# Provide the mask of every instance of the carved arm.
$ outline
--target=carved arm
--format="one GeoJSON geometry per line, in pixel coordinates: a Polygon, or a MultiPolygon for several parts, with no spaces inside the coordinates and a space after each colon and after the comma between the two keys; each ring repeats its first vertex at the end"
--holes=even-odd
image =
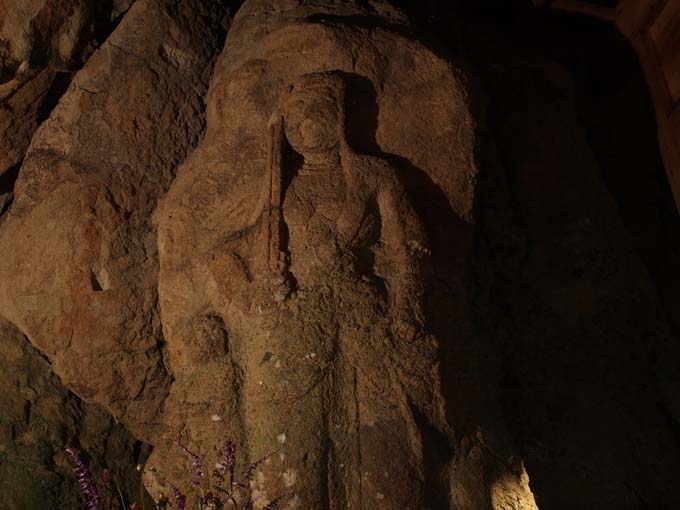
{"type": "Polygon", "coordinates": [[[420,333],[425,324],[424,307],[424,282],[427,272],[427,262],[430,252],[426,233],[423,225],[412,205],[403,186],[398,182],[394,173],[383,177],[378,185],[377,198],[382,224],[382,240],[385,246],[385,253],[392,273],[388,279],[391,295],[391,304],[399,335],[412,339],[420,333]]]}

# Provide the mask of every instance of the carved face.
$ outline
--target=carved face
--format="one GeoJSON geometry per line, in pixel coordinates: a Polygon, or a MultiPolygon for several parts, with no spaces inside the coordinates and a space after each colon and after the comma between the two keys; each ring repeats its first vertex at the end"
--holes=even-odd
{"type": "Polygon", "coordinates": [[[283,101],[282,108],[286,136],[293,149],[305,157],[313,156],[316,160],[321,156],[336,153],[339,143],[339,114],[336,96],[332,90],[323,87],[310,89],[293,89],[283,101]]]}

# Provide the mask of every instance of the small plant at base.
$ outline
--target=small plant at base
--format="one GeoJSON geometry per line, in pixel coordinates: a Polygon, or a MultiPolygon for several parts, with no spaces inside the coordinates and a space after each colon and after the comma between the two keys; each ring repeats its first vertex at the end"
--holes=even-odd
{"type": "MultiPolygon", "coordinates": [[[[79,488],[85,502],[85,506],[86,510],[106,510],[114,507],[111,505],[104,505],[103,502],[107,500],[110,502],[111,498],[118,499],[120,506],[123,510],[146,510],[145,501],[149,498],[145,496],[143,483],[140,478],[140,488],[141,506],[138,502],[134,502],[127,506],[123,493],[118,485],[112,482],[111,472],[108,468],[104,468],[101,472],[99,481],[96,482],[91,472],[84,461],[80,453],[73,448],[65,448],[65,450],[74,462],[75,466],[74,470],[78,481],[79,488]],[[109,491],[108,498],[102,497],[105,493],[105,491],[109,491]],[[115,493],[112,492],[115,487],[115,493]]],[[[137,470],[141,471],[141,466],[137,466],[137,470]]]]}
{"type": "MultiPolygon", "coordinates": [[[[198,490],[199,494],[197,498],[198,510],[253,510],[258,498],[250,497],[250,484],[253,480],[258,467],[269,458],[268,454],[246,467],[241,478],[236,480],[236,444],[231,440],[227,440],[223,446],[219,460],[210,476],[206,476],[204,463],[201,457],[178,442],[179,448],[190,457],[194,477],[190,483],[190,490],[198,490]]],[[[167,484],[172,495],[168,503],[175,505],[164,508],[184,510],[185,508],[187,497],[172,484],[167,484]]],[[[272,500],[259,510],[275,510],[282,501],[289,494],[284,494],[272,500]]]]}
{"type": "MultiPolygon", "coordinates": [[[[85,500],[86,510],[101,510],[101,500],[99,491],[87,466],[79,454],[73,448],[66,448],[65,451],[70,455],[76,466],[74,470],[77,478],[79,487],[82,495],[85,500]]],[[[107,483],[108,483],[109,472],[106,469],[107,483]]]]}
{"type": "MultiPolygon", "coordinates": [[[[253,480],[258,467],[270,456],[265,456],[246,467],[241,478],[236,480],[236,444],[228,439],[222,448],[220,459],[211,475],[207,476],[202,458],[178,442],[179,448],[190,457],[193,476],[188,491],[183,492],[171,483],[164,484],[171,495],[162,497],[153,505],[153,510],[186,510],[187,494],[194,490],[199,492],[197,499],[198,510],[254,510],[258,498],[250,497],[250,484],[253,480]]],[[[111,483],[111,473],[106,467],[101,474],[99,484],[95,483],[94,479],[89,469],[78,452],[72,448],[65,448],[75,465],[75,471],[81,493],[85,501],[85,510],[107,510],[102,507],[101,490],[109,490],[114,485],[123,510],[146,510],[143,484],[140,478],[140,488],[141,504],[134,502],[127,506],[122,492],[118,486],[111,483]]],[[[263,506],[258,510],[276,510],[280,503],[290,494],[283,494],[263,506]]],[[[141,471],[141,466],[137,466],[137,471],[141,471]]]]}

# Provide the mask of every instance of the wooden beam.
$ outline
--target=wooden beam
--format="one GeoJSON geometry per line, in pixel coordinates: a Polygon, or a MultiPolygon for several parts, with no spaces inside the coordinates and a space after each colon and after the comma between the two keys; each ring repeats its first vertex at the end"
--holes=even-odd
{"type": "MultiPolygon", "coordinates": [[[[666,29],[660,36],[657,32],[664,27],[655,27],[660,19],[663,24],[665,18],[676,16],[680,0],[648,0],[643,3],[624,2],[619,27],[626,35],[637,52],[644,71],[655,108],[661,154],[678,211],[680,213],[680,102],[671,88],[668,78],[674,75],[675,68],[665,69],[663,55],[659,53],[658,43],[672,55],[677,51],[672,45],[667,48],[663,41],[667,38],[666,29]],[[633,10],[629,12],[625,11],[625,6],[633,10]],[[657,34],[656,41],[653,35],[657,34]]],[[[671,29],[670,37],[674,41],[673,34],[671,29]]],[[[667,64],[671,67],[676,61],[667,64]]]]}
{"type": "Polygon", "coordinates": [[[543,2],[545,6],[573,14],[583,15],[611,22],[616,22],[617,14],[616,8],[613,8],[592,4],[588,2],[580,0],[554,0],[547,3],[543,2]]]}
{"type": "Polygon", "coordinates": [[[677,44],[680,39],[680,24],[677,20],[680,15],[680,0],[621,0],[616,9],[598,6],[582,0],[534,0],[535,7],[547,7],[616,23],[619,30],[628,38],[638,55],[644,71],[656,113],[660,149],[667,175],[679,211],[680,213],[680,49],[677,44]]]}
{"type": "Polygon", "coordinates": [[[630,38],[634,36],[636,32],[643,30],[658,14],[658,11],[666,4],[666,0],[621,0],[617,8],[618,13],[616,22],[619,29],[622,33],[630,38]]]}

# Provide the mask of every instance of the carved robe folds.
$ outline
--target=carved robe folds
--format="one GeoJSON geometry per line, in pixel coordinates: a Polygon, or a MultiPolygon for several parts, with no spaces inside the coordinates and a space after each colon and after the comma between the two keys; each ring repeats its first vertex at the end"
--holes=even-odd
{"type": "Polygon", "coordinates": [[[150,465],[164,477],[178,476],[181,463],[170,444],[179,434],[195,451],[214,452],[228,436],[236,439],[252,461],[274,450],[252,487],[266,501],[282,493],[290,493],[284,508],[424,508],[437,498],[432,487],[444,479],[427,465],[424,434],[437,434],[445,449],[453,442],[440,387],[437,340],[428,325],[426,296],[433,272],[426,224],[404,183],[424,178],[447,197],[447,206],[463,221],[470,218],[475,170],[472,158],[474,134],[464,92],[451,67],[420,44],[395,34],[406,27],[399,13],[383,3],[381,14],[343,3],[314,7],[291,2],[247,2],[238,14],[212,81],[208,106],[208,130],[204,141],[178,172],[177,180],[155,214],[159,232],[161,312],[174,381],[166,407],[166,423],[175,424],[157,445],[150,465]]]}

